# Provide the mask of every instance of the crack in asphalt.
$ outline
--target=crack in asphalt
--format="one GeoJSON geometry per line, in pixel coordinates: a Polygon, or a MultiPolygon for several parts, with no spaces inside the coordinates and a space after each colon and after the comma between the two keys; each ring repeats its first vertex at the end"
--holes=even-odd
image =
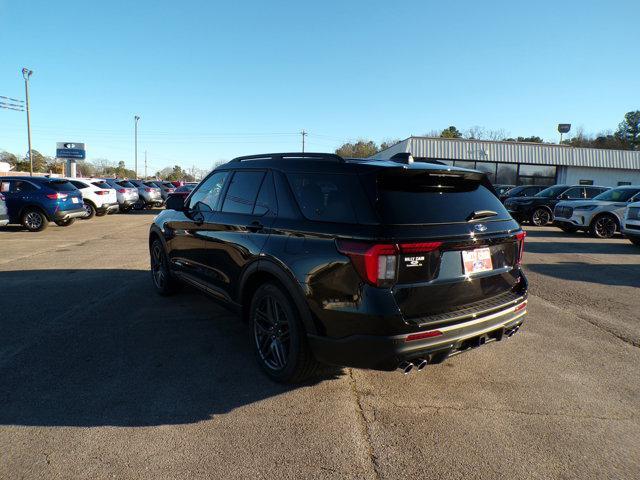
{"type": "Polygon", "coordinates": [[[379,468],[378,460],[373,447],[369,425],[365,415],[362,402],[361,397],[357,389],[356,381],[353,375],[353,369],[348,369],[349,375],[349,384],[354,397],[359,424],[361,432],[367,447],[367,454],[373,476],[376,479],[381,479],[379,468]]]}

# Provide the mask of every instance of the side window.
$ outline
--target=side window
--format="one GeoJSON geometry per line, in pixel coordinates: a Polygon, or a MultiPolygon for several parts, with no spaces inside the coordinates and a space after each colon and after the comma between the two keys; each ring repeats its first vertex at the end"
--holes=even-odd
{"type": "Polygon", "coordinates": [[[203,211],[213,211],[217,210],[218,203],[226,180],[229,174],[226,170],[221,172],[218,172],[209,177],[204,183],[200,184],[193,194],[190,199],[189,206],[190,209],[197,209],[203,211]]]}
{"type": "Polygon", "coordinates": [[[252,214],[260,186],[265,175],[265,171],[237,171],[232,178],[221,211],[231,213],[252,214]]]}
{"type": "Polygon", "coordinates": [[[35,191],[35,187],[29,183],[24,181],[13,181],[13,185],[11,191],[14,192],[22,192],[22,193],[35,191]]]}
{"type": "Polygon", "coordinates": [[[277,204],[275,191],[272,174],[268,173],[263,182],[259,192],[253,212],[254,215],[261,216],[268,213],[277,214],[277,204]]]}
{"type": "Polygon", "coordinates": [[[603,189],[595,188],[588,188],[587,186],[586,191],[586,197],[587,199],[591,199],[604,191],[603,189]]]}
{"type": "Polygon", "coordinates": [[[10,190],[10,182],[8,181],[2,181],[4,182],[0,182],[0,193],[8,193],[10,190]]]}
{"type": "Polygon", "coordinates": [[[585,189],[578,187],[574,187],[565,191],[562,195],[563,198],[575,199],[579,199],[584,198],[583,191],[585,189]]]}
{"type": "Polygon", "coordinates": [[[529,197],[534,195],[537,193],[537,189],[535,187],[533,188],[524,188],[522,196],[524,196],[529,197]]]}

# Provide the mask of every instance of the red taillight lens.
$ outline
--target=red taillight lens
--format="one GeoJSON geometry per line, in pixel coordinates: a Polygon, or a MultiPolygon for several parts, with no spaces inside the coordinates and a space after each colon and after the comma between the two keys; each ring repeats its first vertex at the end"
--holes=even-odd
{"type": "Polygon", "coordinates": [[[118,193],[122,193],[123,194],[127,192],[127,190],[123,188],[117,190],[118,193]]]}
{"type": "Polygon", "coordinates": [[[46,194],[47,198],[55,200],[58,199],[63,199],[67,197],[69,195],[67,194],[66,194],[58,192],[59,193],[51,194],[46,194]]]}
{"type": "Polygon", "coordinates": [[[443,242],[419,242],[417,243],[402,243],[399,245],[401,253],[425,253],[430,252],[436,250],[440,248],[443,242]]]}
{"type": "Polygon", "coordinates": [[[392,283],[396,276],[397,256],[397,249],[395,245],[389,244],[371,244],[359,242],[337,240],[337,247],[340,252],[346,255],[351,259],[354,266],[362,278],[368,283],[375,286],[382,286],[386,284],[392,283]]]}
{"type": "Polygon", "coordinates": [[[418,340],[440,336],[442,335],[442,332],[437,330],[433,330],[433,331],[422,332],[408,335],[405,339],[405,342],[413,341],[418,340]]]}
{"type": "Polygon", "coordinates": [[[95,193],[98,195],[106,195],[110,192],[107,190],[97,190],[95,193]]]}
{"type": "Polygon", "coordinates": [[[527,306],[527,302],[526,301],[516,307],[514,310],[514,313],[524,310],[527,306]]]}
{"type": "Polygon", "coordinates": [[[516,233],[517,247],[517,255],[516,264],[521,266],[523,257],[524,251],[524,246],[526,234],[526,231],[522,231],[517,234],[516,233]]]}
{"type": "Polygon", "coordinates": [[[147,186],[144,190],[147,192],[152,192],[153,189],[148,187],[147,186]]]}

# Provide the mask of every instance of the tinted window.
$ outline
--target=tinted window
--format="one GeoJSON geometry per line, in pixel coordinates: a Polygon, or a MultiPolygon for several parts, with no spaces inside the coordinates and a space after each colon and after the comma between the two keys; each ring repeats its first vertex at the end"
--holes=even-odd
{"type": "Polygon", "coordinates": [[[598,188],[588,188],[590,187],[586,188],[586,198],[590,199],[593,198],[603,192],[606,189],[598,188]]]}
{"type": "MultiPolygon", "coordinates": [[[[287,175],[293,192],[301,211],[307,219],[327,222],[350,223],[364,223],[359,221],[356,212],[360,203],[365,202],[365,208],[370,214],[371,208],[367,201],[357,176],[353,175],[322,174],[312,173],[306,174],[291,174],[287,175]]],[[[366,210],[362,209],[359,214],[364,214],[366,210]]]]}
{"type": "Polygon", "coordinates": [[[88,187],[88,185],[78,181],[73,181],[73,180],[69,182],[74,186],[79,189],[83,189],[88,187]]]}
{"type": "Polygon", "coordinates": [[[556,197],[566,190],[567,190],[567,186],[552,186],[541,191],[534,196],[538,197],[542,197],[549,198],[556,197]]]}
{"type": "Polygon", "coordinates": [[[102,182],[98,181],[99,182],[93,182],[93,185],[99,188],[105,189],[109,189],[114,187],[106,182],[102,182]]]}
{"type": "Polygon", "coordinates": [[[126,188],[138,188],[134,184],[128,181],[124,180],[120,181],[117,181],[116,184],[126,188]]]}
{"type": "Polygon", "coordinates": [[[275,213],[277,212],[277,206],[275,190],[272,175],[269,173],[262,183],[260,188],[253,212],[254,215],[264,215],[270,212],[275,213]]]}
{"type": "Polygon", "coordinates": [[[265,174],[263,171],[239,171],[234,174],[231,180],[222,208],[222,212],[249,214],[253,212],[254,206],[258,192],[265,174]]]}
{"type": "MultiPolygon", "coordinates": [[[[175,192],[190,192],[196,187],[193,185],[183,185],[185,186],[177,187],[175,190],[175,192]]],[[[172,186],[171,188],[173,188],[172,186]]]]}
{"type": "Polygon", "coordinates": [[[37,190],[37,188],[30,183],[25,181],[17,181],[17,180],[12,182],[11,188],[11,192],[32,192],[37,190]]]}
{"type": "Polygon", "coordinates": [[[194,193],[190,199],[189,206],[190,209],[197,209],[207,211],[212,211],[217,210],[217,205],[225,183],[225,181],[229,173],[224,171],[211,175],[204,183],[200,184],[198,188],[194,193]]]}
{"type": "Polygon", "coordinates": [[[419,224],[465,222],[474,211],[485,210],[495,211],[497,215],[486,220],[509,219],[509,215],[500,201],[490,190],[476,179],[459,178],[443,180],[433,177],[425,177],[417,175],[403,174],[389,178],[385,177],[378,179],[378,199],[376,207],[382,222],[392,224],[419,224]]]}
{"type": "Polygon", "coordinates": [[[584,198],[583,191],[584,193],[584,188],[574,187],[565,191],[562,195],[564,198],[573,199],[577,199],[584,198]]]}
{"type": "Polygon", "coordinates": [[[50,188],[56,191],[74,191],[78,189],[72,184],[68,181],[64,180],[53,180],[55,181],[51,181],[46,185],[50,188]]]}
{"type": "Polygon", "coordinates": [[[540,189],[536,187],[525,187],[522,192],[522,196],[532,196],[539,192],[540,189]]]}
{"type": "Polygon", "coordinates": [[[594,197],[594,200],[610,201],[619,202],[626,202],[639,192],[640,192],[640,189],[628,188],[614,188],[594,197]]]}

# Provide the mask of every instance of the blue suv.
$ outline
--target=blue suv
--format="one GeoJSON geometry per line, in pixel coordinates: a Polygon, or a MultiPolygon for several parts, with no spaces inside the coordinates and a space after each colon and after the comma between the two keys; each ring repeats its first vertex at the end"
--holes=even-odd
{"type": "Polygon", "coordinates": [[[60,226],[67,226],[72,224],[76,218],[83,217],[86,213],[84,209],[82,195],[80,191],[67,180],[44,177],[0,177],[0,192],[4,197],[8,211],[9,223],[21,224],[30,231],[40,231],[46,228],[49,221],[53,221],[60,226]]]}

